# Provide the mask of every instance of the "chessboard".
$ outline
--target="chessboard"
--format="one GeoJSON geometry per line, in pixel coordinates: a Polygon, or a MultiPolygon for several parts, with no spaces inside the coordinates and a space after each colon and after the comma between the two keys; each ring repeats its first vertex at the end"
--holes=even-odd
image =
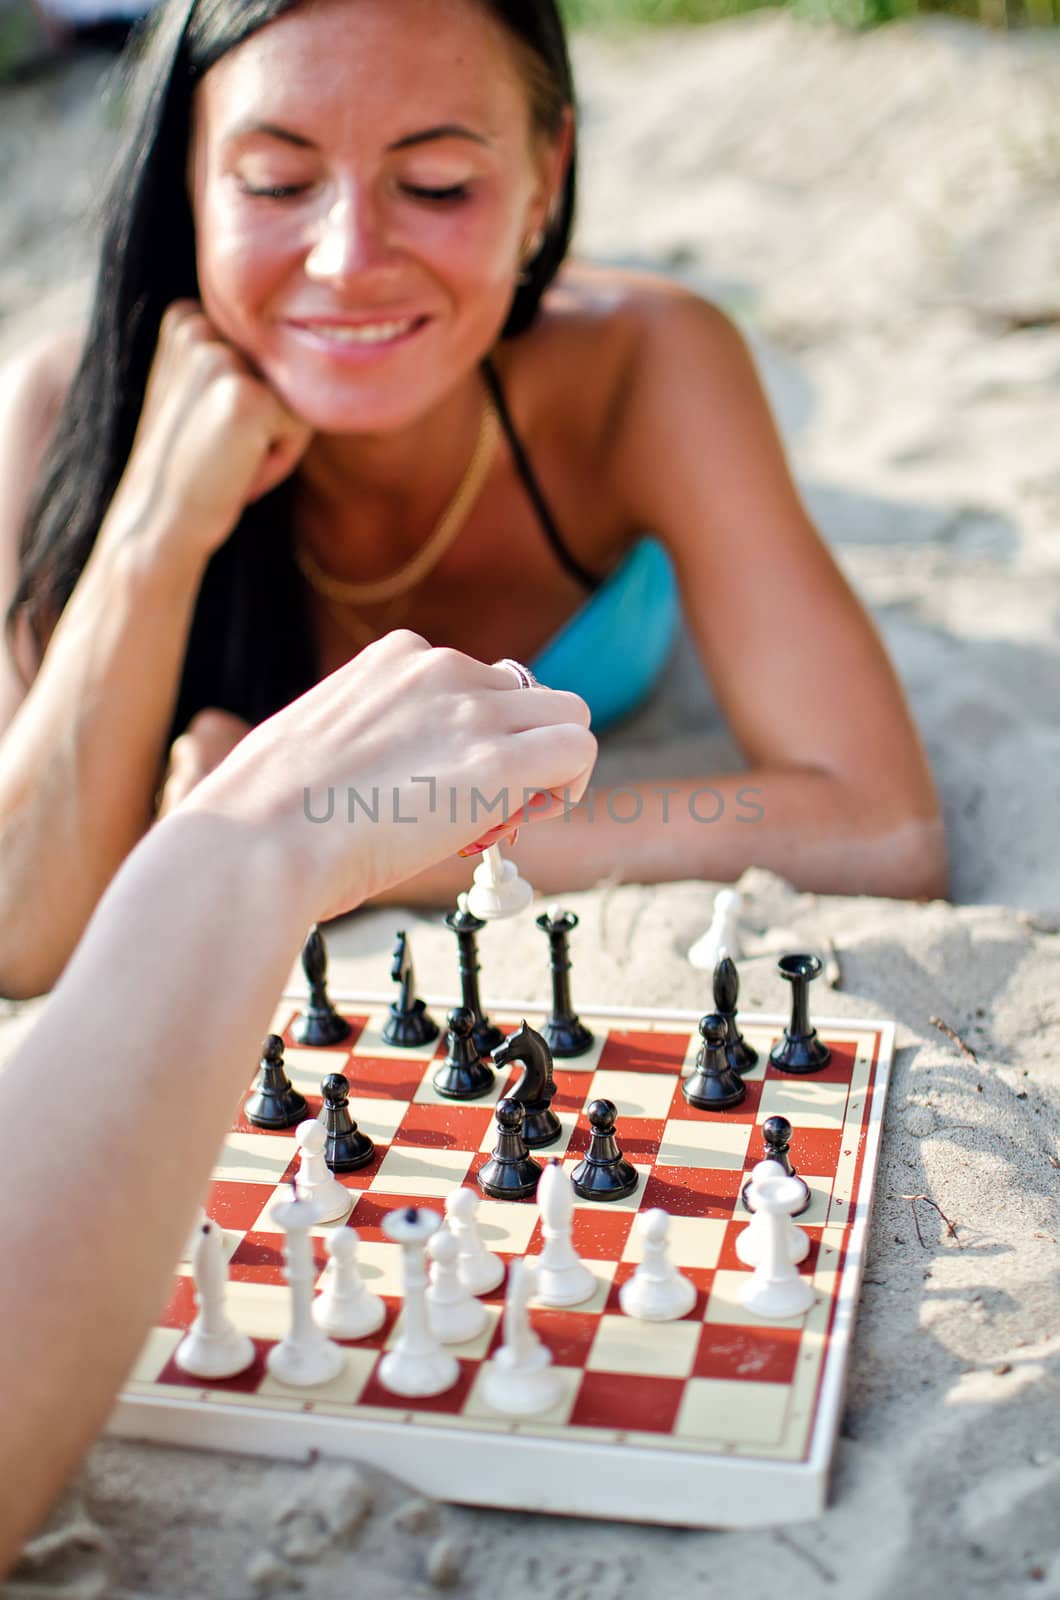
{"type": "MultiPolygon", "coordinates": [[[[634,1195],[614,1203],[576,1201],[573,1244],[599,1280],[594,1298],[569,1310],[535,1308],[532,1321],[562,1379],[562,1400],[553,1410],[523,1421],[496,1414],[481,1396],[483,1364],[500,1343],[504,1289],[485,1297],[490,1323],[478,1340],[449,1347],[460,1361],[460,1382],[431,1399],[403,1399],[381,1386],[376,1370],[400,1316],[399,1249],[379,1227],[388,1211],[415,1203],[439,1210],[452,1187],[474,1181],[493,1143],[493,1108],[507,1084],[504,1070],[484,1100],[458,1105],[437,1095],[430,1080],[445,1052],[445,1003],[427,999],[441,1035],[429,1045],[401,1050],[382,1043],[385,1004],[337,998],[353,1032],[339,1047],[299,1048],[291,1031],[300,1001],[284,1000],[272,1023],[285,1040],[288,1076],[320,1115],[320,1078],[341,1071],[351,1081],[351,1111],[377,1148],[368,1167],[340,1176],[355,1198],[347,1224],[360,1234],[359,1261],[367,1286],[387,1302],[387,1318],[379,1332],[348,1345],[341,1375],[320,1388],[291,1390],[266,1373],[265,1354],[287,1332],[291,1300],[284,1280],[282,1231],[269,1215],[276,1199],[288,1197],[298,1149],[291,1132],[261,1132],[238,1113],[225,1139],[205,1207],[224,1231],[229,1273],[227,1313],[256,1346],[255,1364],[235,1378],[208,1381],[183,1374],[173,1355],[196,1310],[190,1264],[180,1263],[170,1298],[132,1373],[108,1427],[121,1436],[280,1457],[345,1456],[372,1462],[435,1498],[472,1504],[682,1526],[754,1526],[810,1518],[823,1510],[858,1297],[894,1035],[893,1022],[813,1020],[833,1054],[827,1068],[807,1077],[784,1076],[767,1062],[784,1020],[743,1013],[740,1028],[760,1055],[741,1105],[719,1114],[693,1110],[680,1093],[701,1042],[693,1012],[622,1008],[581,1010],[595,1038],[588,1054],[554,1063],[562,1138],[539,1157],[560,1156],[569,1172],[588,1145],[585,1107],[601,1095],[617,1105],[619,1143],[642,1177],[634,1195]],[[815,1301],[801,1317],[764,1321],[743,1308],[739,1293],[748,1276],[733,1247],[747,1221],[740,1190],[763,1153],[760,1124],[777,1114],[793,1124],[791,1160],[812,1191],[811,1208],[797,1219],[812,1241],[801,1270],[812,1279],[815,1301]],[[617,1293],[640,1259],[634,1214],[655,1206],[670,1213],[670,1257],[697,1288],[695,1307],[681,1320],[652,1324],[621,1315],[617,1293]]],[[[482,1199],[478,1215],[486,1245],[507,1261],[539,1252],[542,1240],[536,1203],[482,1199]]],[[[515,1003],[489,1006],[490,1019],[509,1033],[524,1018],[540,1028],[544,1009],[515,1003]]],[[[313,1230],[314,1258],[324,1271],[324,1227],[313,1230]]]]}

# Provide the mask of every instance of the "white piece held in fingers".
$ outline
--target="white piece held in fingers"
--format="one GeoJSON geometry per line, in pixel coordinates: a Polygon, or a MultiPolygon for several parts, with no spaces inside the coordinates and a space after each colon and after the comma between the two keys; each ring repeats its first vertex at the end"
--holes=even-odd
{"type": "Polygon", "coordinates": [[[562,1393],[560,1381],[551,1364],[551,1353],[538,1337],[530,1322],[529,1301],[534,1289],[535,1268],[532,1262],[516,1260],[510,1266],[504,1320],[504,1343],[483,1370],[482,1393],[487,1405],[503,1414],[518,1416],[536,1415],[557,1405],[562,1393]]]}
{"type": "Polygon", "coordinates": [[[391,1392],[409,1397],[433,1395],[444,1392],[457,1382],[460,1370],[457,1360],[443,1348],[431,1331],[426,1300],[427,1279],[425,1249],[427,1242],[441,1225],[441,1216],[425,1207],[410,1206],[392,1211],[383,1219],[382,1230],[388,1239],[402,1248],[402,1283],[404,1300],[400,1334],[394,1347],[383,1357],[378,1370],[379,1381],[391,1392]]]}
{"type": "Polygon", "coordinates": [[[460,1279],[458,1262],[460,1246],[454,1236],[443,1226],[428,1241],[428,1254],[431,1258],[429,1286],[426,1295],[431,1332],[442,1344],[459,1343],[476,1338],[486,1327],[489,1318],[485,1306],[470,1293],[460,1279]]]}
{"type": "Polygon", "coordinates": [[[266,1362],[269,1373],[280,1382],[293,1387],[310,1387],[324,1384],[337,1377],[344,1367],[346,1359],[344,1351],[326,1336],[313,1320],[313,1297],[317,1269],[313,1256],[310,1231],[322,1221],[320,1209],[314,1201],[297,1197],[272,1207],[271,1218],[284,1230],[286,1274],[291,1292],[291,1324],[285,1337],[268,1351],[266,1362]]]}
{"type": "Polygon", "coordinates": [[[321,1282],[321,1292],[313,1303],[313,1319],[317,1326],[327,1334],[339,1339],[359,1339],[377,1331],[385,1320],[386,1309],[383,1299],[368,1289],[361,1274],[357,1259],[359,1236],[354,1228],[342,1228],[328,1234],[325,1240],[329,1263],[321,1282]]]}
{"type": "Polygon", "coordinates": [[[313,1117],[299,1123],[294,1132],[300,1156],[297,1180],[299,1195],[318,1204],[321,1223],[342,1220],[350,1213],[354,1196],[338,1180],[328,1167],[325,1158],[327,1135],[324,1125],[313,1117]]]}
{"type": "Polygon", "coordinates": [[[786,1176],[761,1178],[755,1185],[756,1216],[764,1216],[762,1256],[740,1298],[744,1306],[753,1313],[764,1318],[783,1319],[799,1316],[809,1309],[815,1298],[812,1284],[800,1275],[792,1259],[792,1246],[790,1240],[792,1214],[804,1200],[804,1191],[798,1179],[786,1176]]]}
{"type": "Polygon", "coordinates": [[[579,1304],[591,1298],[597,1287],[595,1275],[578,1257],[572,1241],[574,1194],[570,1179],[560,1163],[554,1160],[546,1165],[539,1181],[536,1197],[545,1241],[541,1254],[536,1260],[536,1300],[547,1307],[565,1307],[579,1304]]]}
{"type": "Polygon", "coordinates": [[[479,1196],[473,1189],[463,1185],[450,1191],[445,1201],[446,1225],[459,1244],[458,1270],[461,1282],[472,1295],[488,1294],[500,1286],[505,1274],[505,1267],[501,1258],[487,1248],[482,1238],[477,1219],[479,1196]]]}
{"type": "MultiPolygon", "coordinates": [[[[783,1167],[778,1161],[767,1160],[758,1163],[752,1171],[749,1192],[749,1201],[752,1212],[752,1219],[737,1237],[735,1247],[738,1258],[746,1265],[754,1267],[761,1261],[766,1238],[766,1218],[757,1205],[756,1184],[763,1179],[787,1176],[783,1167]]],[[[790,1258],[796,1264],[804,1260],[809,1253],[810,1243],[809,1237],[803,1229],[792,1224],[788,1231],[790,1258]]]]}
{"type": "Polygon", "coordinates": [[[736,890],[722,889],[715,897],[712,920],[707,930],[689,949],[687,959],[695,969],[712,972],[725,955],[738,962],[742,954],[739,924],[739,915],[742,908],[742,897],[736,890]]]}
{"type": "Polygon", "coordinates": [[[696,1298],[695,1285],[677,1269],[668,1257],[669,1214],[661,1208],[654,1208],[637,1215],[634,1225],[641,1241],[643,1254],[634,1274],[619,1290],[620,1309],[628,1316],[647,1321],[666,1321],[680,1319],[692,1309],[696,1298]]]}
{"type": "Polygon", "coordinates": [[[233,1376],[249,1367],[255,1359],[255,1348],[250,1338],[238,1331],[226,1314],[225,1301],[228,1273],[224,1252],[224,1233],[217,1223],[204,1217],[191,1244],[190,1254],[198,1313],[194,1322],[175,1352],[175,1363],[185,1372],[201,1378],[219,1378],[233,1376]]]}
{"type": "Polygon", "coordinates": [[[533,897],[533,888],[519,874],[515,863],[503,857],[498,846],[492,845],[483,852],[483,858],[473,874],[473,883],[467,897],[468,908],[474,916],[487,921],[500,919],[516,915],[529,905],[533,897]]]}

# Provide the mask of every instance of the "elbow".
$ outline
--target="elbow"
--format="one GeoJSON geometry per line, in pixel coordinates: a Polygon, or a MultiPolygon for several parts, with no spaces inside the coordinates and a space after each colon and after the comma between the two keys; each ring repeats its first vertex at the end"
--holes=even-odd
{"type": "Polygon", "coordinates": [[[894,886],[888,891],[893,898],[923,901],[949,898],[949,865],[945,829],[940,816],[928,819],[918,818],[908,820],[901,829],[901,843],[894,862],[894,886]]]}

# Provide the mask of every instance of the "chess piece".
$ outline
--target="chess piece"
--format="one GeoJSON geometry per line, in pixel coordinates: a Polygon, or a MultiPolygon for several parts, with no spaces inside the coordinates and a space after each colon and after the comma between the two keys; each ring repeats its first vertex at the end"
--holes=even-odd
{"type": "Polygon", "coordinates": [[[639,1177],[635,1167],[623,1157],[615,1136],[616,1108],[612,1101],[602,1098],[590,1103],[587,1112],[591,1133],[589,1151],[570,1175],[574,1191],[582,1199],[596,1201],[616,1201],[631,1195],[637,1188],[639,1177]]]}
{"type": "Polygon", "coordinates": [[[687,1315],[695,1304],[696,1290],[691,1281],[678,1271],[668,1257],[669,1214],[661,1208],[653,1208],[636,1216],[634,1226],[642,1242],[643,1256],[632,1278],[620,1287],[619,1300],[623,1314],[640,1320],[653,1321],[675,1320],[687,1315]]]}
{"type": "Polygon", "coordinates": [[[444,1344],[464,1342],[477,1337],[486,1328],[489,1318],[485,1306],[471,1294],[461,1281],[458,1263],[460,1248],[458,1240],[442,1226],[428,1241],[427,1250],[431,1258],[430,1281],[426,1296],[430,1329],[435,1338],[444,1344]]]}
{"type": "Polygon", "coordinates": [[[521,878],[514,863],[502,856],[498,847],[494,845],[483,850],[483,859],[474,872],[472,886],[467,896],[467,905],[472,915],[483,921],[491,921],[516,915],[529,905],[533,897],[532,886],[521,878]]]}
{"type": "Polygon", "coordinates": [[[466,1101],[479,1099],[491,1092],[495,1081],[494,1071],[481,1060],[473,1038],[474,1017],[470,1009],[460,1006],[448,1014],[447,1052],[445,1060],[433,1075],[432,1084],[437,1093],[447,1099],[466,1101]]]}
{"type": "Polygon", "coordinates": [[[392,1003],[381,1033],[383,1042],[393,1047],[414,1048],[423,1046],[439,1036],[439,1026],[426,1010],[425,1001],[415,996],[415,977],[410,943],[404,930],[397,932],[390,975],[392,980],[401,985],[398,1001],[392,1003]]]}
{"type": "Polygon", "coordinates": [[[338,1012],[331,1002],[326,988],[327,954],[325,942],[318,926],[313,925],[303,947],[301,960],[309,991],[309,995],[306,1011],[293,1023],[292,1034],[298,1043],[305,1046],[320,1047],[332,1046],[349,1036],[352,1027],[338,1012]]]}
{"type": "Polygon", "coordinates": [[[497,1142],[491,1156],[478,1173],[478,1183],[485,1194],[495,1199],[516,1200],[527,1198],[534,1194],[541,1174],[541,1167],[529,1154],[521,1132],[524,1113],[522,1105],[511,1099],[501,1099],[496,1108],[497,1142]]]}
{"type": "Polygon", "coordinates": [[[536,1258],[536,1299],[545,1306],[559,1308],[581,1304],[593,1296],[597,1287],[595,1275],[578,1257],[572,1241],[574,1198],[571,1182],[559,1161],[554,1159],[545,1166],[538,1186],[537,1201],[545,1243],[540,1256],[536,1258]]]}
{"type": "Polygon", "coordinates": [[[550,1106],[555,1093],[552,1056],[543,1036],[528,1026],[525,1020],[493,1053],[493,1063],[500,1068],[516,1060],[522,1063],[524,1070],[515,1088],[506,1097],[520,1103],[525,1110],[521,1136],[529,1149],[538,1149],[553,1143],[562,1136],[562,1125],[550,1106]]]}
{"type": "Polygon", "coordinates": [[[687,1103],[697,1109],[710,1112],[720,1112],[740,1104],[746,1096],[746,1085],[727,1061],[725,1048],[727,1033],[726,1023],[720,1014],[712,1013],[700,1019],[699,1032],[703,1042],[697,1055],[693,1074],[682,1083],[682,1091],[687,1103]]]}
{"type": "Polygon", "coordinates": [[[398,1339],[379,1364],[378,1379],[390,1392],[409,1397],[428,1396],[444,1392],[457,1382],[460,1372],[458,1361],[441,1346],[430,1329],[426,1299],[427,1277],[424,1255],[424,1246],[441,1225],[440,1215],[426,1208],[413,1206],[392,1211],[383,1219],[382,1230],[388,1239],[402,1248],[402,1282],[404,1303],[398,1339]]]}
{"type": "Polygon", "coordinates": [[[741,1303],[755,1315],[770,1319],[784,1319],[802,1315],[814,1302],[814,1291],[811,1283],[800,1276],[793,1260],[793,1245],[790,1238],[792,1213],[802,1197],[798,1181],[783,1175],[759,1179],[753,1187],[757,1214],[763,1214],[761,1256],[748,1283],[740,1294],[741,1303]]]}
{"type": "Polygon", "coordinates": [[[487,1248],[482,1238],[476,1215],[480,1197],[469,1187],[463,1185],[451,1190],[445,1201],[446,1225],[459,1244],[458,1273],[464,1286],[472,1295],[484,1295],[490,1293],[500,1285],[505,1275],[505,1265],[501,1258],[487,1248]]]}
{"type": "Polygon", "coordinates": [[[713,992],[716,1014],[722,1017],[726,1025],[725,1055],[729,1066],[739,1074],[747,1073],[757,1064],[758,1052],[747,1043],[739,1031],[736,1020],[739,989],[739,979],[734,960],[727,955],[722,957],[714,971],[713,980],[713,992]]]}
{"type": "Polygon", "coordinates": [[[309,1387],[325,1384],[338,1376],[345,1364],[345,1355],[342,1349],[328,1338],[313,1320],[313,1295],[316,1272],[309,1231],[322,1220],[319,1209],[313,1201],[301,1199],[296,1194],[292,1200],[279,1202],[271,1208],[271,1218],[283,1229],[285,1236],[285,1270],[291,1292],[291,1324],[283,1339],[269,1349],[266,1358],[267,1371],[280,1382],[293,1387],[309,1387]]]}
{"type": "Polygon", "coordinates": [[[346,1172],[360,1169],[372,1159],[374,1147],[370,1138],[359,1130],[349,1111],[349,1082],[343,1074],[335,1073],[323,1078],[321,1090],[326,1117],[325,1123],[326,1133],[325,1160],[332,1172],[346,1172]]]}
{"type": "Polygon", "coordinates": [[[313,1302],[312,1315],[317,1327],[334,1338],[348,1340],[364,1338],[382,1327],[386,1314],[385,1301],[367,1288],[357,1262],[359,1236],[355,1228],[345,1227],[330,1232],[324,1240],[329,1262],[320,1284],[321,1292],[313,1302]]]}
{"type": "Polygon", "coordinates": [[[237,1329],[225,1312],[225,1296],[228,1274],[224,1253],[224,1233],[216,1222],[204,1218],[199,1227],[190,1253],[198,1312],[195,1320],[177,1348],[174,1357],[177,1366],[191,1375],[205,1379],[217,1379],[234,1376],[249,1367],[255,1359],[256,1351],[251,1339],[237,1329]]]}
{"type": "Polygon", "coordinates": [[[301,1155],[297,1181],[299,1195],[315,1202],[320,1212],[320,1222],[327,1223],[345,1219],[352,1207],[353,1196],[333,1175],[327,1165],[324,1154],[327,1142],[327,1134],[323,1125],[316,1118],[310,1118],[297,1125],[295,1137],[301,1155]]]}
{"type": "Polygon", "coordinates": [[[783,956],[778,963],[779,975],[791,984],[792,992],[791,1018],[782,1040],[770,1053],[770,1063],[784,1073],[803,1075],[822,1070],[831,1059],[831,1051],[819,1038],[809,1019],[808,998],[809,983],[822,971],[821,959],[815,955],[803,953],[783,956]]]}
{"type": "Polygon", "coordinates": [[[504,1036],[501,1029],[491,1024],[483,1011],[478,982],[479,967],[477,945],[477,935],[486,924],[483,920],[473,915],[468,908],[468,895],[459,894],[456,911],[449,913],[445,919],[446,926],[457,936],[462,1003],[473,1015],[472,1039],[480,1056],[484,1057],[502,1043],[504,1036]]]}
{"type": "Polygon", "coordinates": [[[535,922],[548,935],[550,946],[550,965],[552,988],[552,1008],[540,1031],[555,1058],[572,1058],[586,1053],[593,1045],[593,1036],[574,1011],[571,999],[569,977],[571,965],[569,954],[569,934],[579,923],[578,916],[553,904],[535,922]]]}
{"type": "Polygon", "coordinates": [[[552,1367],[551,1353],[535,1332],[530,1321],[529,1300],[534,1287],[535,1274],[531,1262],[515,1259],[510,1266],[504,1318],[504,1343],[483,1370],[482,1395],[490,1407],[503,1414],[522,1416],[536,1415],[557,1405],[562,1393],[559,1377],[552,1367]]]}
{"type": "Polygon", "coordinates": [[[244,1105],[244,1115],[252,1125],[267,1129],[281,1129],[296,1125],[309,1114],[306,1100],[291,1084],[285,1069],[283,1040],[279,1035],[271,1034],[266,1037],[263,1046],[260,1077],[251,1095],[244,1105]]]}
{"type": "MultiPolygon", "coordinates": [[[[788,1176],[779,1161],[763,1160],[756,1165],[744,1190],[748,1208],[752,1214],[751,1221],[736,1238],[735,1253],[744,1264],[754,1267],[761,1261],[765,1247],[766,1215],[758,1209],[755,1200],[755,1188],[763,1179],[788,1176]]],[[[804,1229],[792,1226],[787,1234],[791,1260],[798,1264],[809,1254],[810,1240],[804,1229]]]]}
{"type": "MultiPolygon", "coordinates": [[[[803,1190],[803,1199],[793,1215],[802,1215],[809,1207],[812,1201],[812,1193],[803,1179],[798,1176],[789,1154],[792,1131],[791,1123],[784,1116],[776,1115],[766,1119],[762,1125],[764,1160],[777,1163],[788,1177],[797,1179],[803,1190]]],[[[752,1182],[749,1178],[742,1188],[742,1200],[745,1211],[753,1212],[754,1206],[751,1194],[752,1182]]]]}
{"type": "Polygon", "coordinates": [[[736,890],[723,889],[715,896],[712,919],[707,931],[688,949],[687,958],[695,969],[713,972],[723,957],[727,955],[735,961],[741,958],[742,953],[739,929],[739,915],[742,908],[742,897],[736,890]]]}

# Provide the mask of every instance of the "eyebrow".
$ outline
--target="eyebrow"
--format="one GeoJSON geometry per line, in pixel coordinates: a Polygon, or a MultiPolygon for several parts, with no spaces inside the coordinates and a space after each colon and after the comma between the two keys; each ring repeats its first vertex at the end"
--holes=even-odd
{"type": "MultiPolygon", "coordinates": [[[[456,123],[446,123],[405,135],[387,146],[388,151],[395,152],[428,143],[451,139],[467,140],[486,147],[491,141],[466,126],[456,123]]],[[[316,149],[314,142],[308,138],[282,126],[265,121],[252,120],[237,123],[227,136],[227,142],[253,136],[265,136],[301,149],[316,149]]]]}

